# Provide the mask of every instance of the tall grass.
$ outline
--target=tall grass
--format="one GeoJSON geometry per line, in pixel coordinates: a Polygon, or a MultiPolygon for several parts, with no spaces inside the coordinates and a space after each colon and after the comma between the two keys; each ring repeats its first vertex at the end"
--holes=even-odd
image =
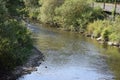
{"type": "Polygon", "coordinates": [[[103,40],[107,40],[112,41],[120,42],[120,16],[117,16],[115,20],[116,21],[104,20],[99,20],[92,22],[94,23],[89,23],[87,27],[87,32],[88,34],[92,34],[94,37],[99,38],[97,37],[102,37],[103,40]]]}

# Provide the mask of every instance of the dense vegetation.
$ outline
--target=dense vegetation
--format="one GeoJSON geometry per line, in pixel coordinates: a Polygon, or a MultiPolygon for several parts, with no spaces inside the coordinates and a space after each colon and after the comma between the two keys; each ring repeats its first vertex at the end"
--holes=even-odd
{"type": "MultiPolygon", "coordinates": [[[[99,19],[103,19],[105,16],[105,15],[102,11],[102,9],[98,8],[94,8],[94,9],[92,8],[89,2],[91,1],[89,0],[88,1],[82,0],[40,0],[37,2],[37,8],[33,11],[35,12],[30,12],[32,11],[28,9],[28,13],[30,14],[29,17],[33,19],[35,18],[41,22],[46,23],[47,23],[58,26],[61,28],[66,29],[64,30],[79,31],[84,31],[86,28],[86,24],[95,20],[99,19]]],[[[32,8],[33,10],[36,6],[32,6],[32,8]]],[[[27,5],[26,8],[28,5],[27,3],[27,5]]]]}
{"type": "Polygon", "coordinates": [[[56,26],[65,30],[73,31],[82,32],[94,35],[94,37],[99,38],[97,37],[102,37],[103,40],[107,40],[114,41],[120,43],[120,22],[120,17],[118,17],[113,21],[105,19],[106,15],[107,14],[103,13],[102,9],[98,8],[92,8],[90,2],[95,0],[14,0],[0,0],[0,64],[3,64],[0,66],[0,70],[8,70],[12,69],[16,66],[22,64],[26,59],[29,54],[29,50],[30,51],[32,46],[32,42],[30,38],[30,34],[25,27],[25,23],[24,25],[21,20],[22,18],[25,19],[27,18],[37,20],[43,23],[45,23],[56,26]]]}
{"type": "MultiPolygon", "coordinates": [[[[65,30],[73,31],[82,32],[89,34],[90,34],[96,38],[101,37],[103,41],[113,41],[118,43],[120,42],[119,35],[119,21],[120,17],[119,16],[114,20],[115,21],[106,19],[106,15],[99,7],[95,8],[93,8],[92,9],[90,1],[91,2],[96,0],[87,0],[89,1],[81,0],[45,0],[47,1],[41,0],[37,0],[37,14],[35,13],[30,13],[33,14],[28,17],[32,18],[36,18],[36,20],[38,20],[43,23],[48,23],[56,26],[65,30]]],[[[33,8],[34,10],[34,6],[32,6],[33,8]]]]}
{"type": "Polygon", "coordinates": [[[32,46],[32,39],[31,41],[29,30],[28,32],[25,26],[25,24],[23,24],[23,22],[19,19],[20,20],[15,19],[16,15],[18,17],[20,17],[21,12],[19,11],[23,8],[23,4],[20,1],[20,0],[15,1],[11,0],[0,0],[0,65],[1,63],[0,70],[0,74],[2,77],[1,73],[2,74],[1,72],[4,71],[9,71],[13,69],[17,66],[23,63],[27,58],[31,50],[32,46]]]}
{"type": "Polygon", "coordinates": [[[101,9],[99,8],[94,8],[96,9],[91,8],[89,3],[87,1],[83,0],[65,0],[64,4],[63,4],[59,7],[55,9],[56,16],[55,17],[55,21],[63,28],[68,29],[66,30],[78,31],[82,31],[86,29],[86,25],[88,22],[92,22],[92,21],[97,19],[100,18],[98,19],[102,19],[104,18],[104,14],[103,14],[101,9]]]}
{"type": "Polygon", "coordinates": [[[94,37],[99,38],[97,37],[102,37],[102,40],[106,41],[110,40],[108,41],[112,41],[115,42],[120,43],[120,22],[119,24],[120,20],[120,16],[116,17],[115,21],[107,20],[100,20],[94,21],[94,22],[89,24],[87,28],[88,33],[93,35],[94,37]]]}

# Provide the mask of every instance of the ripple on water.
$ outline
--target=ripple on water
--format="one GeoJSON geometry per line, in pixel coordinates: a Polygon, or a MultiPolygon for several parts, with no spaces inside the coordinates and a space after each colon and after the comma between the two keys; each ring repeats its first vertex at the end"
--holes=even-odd
{"type": "MultiPolygon", "coordinates": [[[[37,28],[37,30],[39,39],[37,40],[36,44],[45,55],[46,59],[38,68],[38,71],[33,72],[30,74],[24,75],[17,80],[113,80],[112,78],[113,76],[109,70],[107,65],[104,59],[103,60],[98,49],[92,43],[88,42],[85,38],[78,35],[74,33],[59,32],[55,32],[54,29],[50,30],[50,31],[45,28],[41,27],[39,28],[41,29],[37,28]]],[[[34,27],[36,27],[35,25],[34,27]]]]}

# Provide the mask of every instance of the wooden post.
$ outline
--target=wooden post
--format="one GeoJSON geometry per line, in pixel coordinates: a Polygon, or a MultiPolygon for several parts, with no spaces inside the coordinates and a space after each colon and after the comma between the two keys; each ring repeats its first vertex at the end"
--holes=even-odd
{"type": "Polygon", "coordinates": [[[114,14],[113,17],[115,21],[116,10],[117,8],[117,4],[116,0],[115,0],[114,4],[115,4],[114,10],[114,14]]]}
{"type": "Polygon", "coordinates": [[[116,14],[117,4],[116,0],[115,1],[115,7],[114,11],[116,14]]]}
{"type": "Polygon", "coordinates": [[[106,0],[104,0],[103,7],[104,10],[105,8],[105,6],[106,0]]]}

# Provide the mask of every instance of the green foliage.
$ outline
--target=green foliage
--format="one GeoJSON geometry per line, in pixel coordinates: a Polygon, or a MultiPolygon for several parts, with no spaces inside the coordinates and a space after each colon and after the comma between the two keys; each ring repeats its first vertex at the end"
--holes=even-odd
{"type": "Polygon", "coordinates": [[[72,26],[77,28],[74,28],[77,29],[78,28],[79,30],[79,23],[82,21],[80,20],[83,16],[84,18],[84,16],[85,15],[81,16],[83,12],[84,12],[88,13],[85,11],[90,10],[88,8],[90,7],[88,6],[87,5],[86,1],[80,0],[65,0],[64,4],[58,8],[56,9],[56,13],[57,17],[56,15],[56,21],[65,28],[69,29],[71,25],[72,26]]]}
{"type": "Polygon", "coordinates": [[[23,0],[26,7],[38,7],[39,5],[39,0],[23,0]]]}
{"type": "Polygon", "coordinates": [[[97,9],[94,9],[90,7],[88,2],[84,0],[65,0],[65,1],[62,6],[61,6],[57,8],[56,7],[55,13],[56,11],[55,21],[59,24],[64,28],[72,30],[71,29],[70,25],[71,26],[75,27],[74,28],[74,31],[79,31],[83,29],[83,30],[86,29],[86,23],[87,25],[89,21],[90,22],[98,18],[104,18],[104,16],[101,9],[95,8],[97,9]]]}
{"type": "Polygon", "coordinates": [[[26,7],[25,10],[27,10],[29,18],[39,19],[38,20],[44,23],[56,24],[65,29],[75,31],[82,31],[86,29],[86,25],[90,22],[91,22],[97,19],[103,19],[105,17],[103,13],[102,14],[102,9],[98,8],[94,8],[94,9],[90,6],[90,2],[93,0],[88,0],[84,1],[86,0],[35,0],[37,1],[33,0],[24,0],[25,6],[26,7]]]}
{"type": "Polygon", "coordinates": [[[24,12],[21,10],[25,7],[24,6],[23,0],[6,0],[6,6],[8,9],[8,13],[12,16],[19,16],[23,14],[20,14],[24,12]]]}
{"type": "Polygon", "coordinates": [[[98,20],[93,22],[93,23],[88,24],[87,30],[88,34],[93,34],[93,36],[97,37],[101,37],[100,36],[104,39],[102,40],[108,40],[118,42],[120,42],[120,36],[119,38],[120,34],[120,22],[119,24],[120,20],[120,16],[119,16],[114,20],[116,21],[105,20],[101,21],[103,20],[98,20]]]}
{"type": "Polygon", "coordinates": [[[117,16],[114,22],[113,21],[113,25],[112,29],[113,33],[109,36],[111,41],[115,41],[120,42],[120,16],[117,16]]]}
{"type": "Polygon", "coordinates": [[[104,25],[103,26],[103,21],[99,20],[98,21],[94,21],[94,22],[89,24],[87,28],[88,33],[93,35],[95,37],[100,37],[100,33],[102,32],[104,25]]]}
{"type": "Polygon", "coordinates": [[[4,21],[5,17],[6,19],[7,13],[7,9],[5,5],[6,4],[4,0],[0,0],[0,22],[4,21]]]}
{"type": "Polygon", "coordinates": [[[119,38],[120,34],[119,32],[119,34],[113,33],[109,36],[109,37],[111,41],[120,42],[120,36],[119,38]]]}
{"type": "Polygon", "coordinates": [[[29,54],[32,47],[32,42],[30,38],[29,33],[26,28],[27,27],[25,27],[20,23],[15,20],[11,19],[6,21],[5,22],[0,24],[0,64],[3,64],[0,66],[0,70],[9,70],[13,68],[18,65],[23,63],[29,54]]]}
{"type": "Polygon", "coordinates": [[[93,9],[92,12],[91,16],[92,20],[101,19],[103,20],[106,16],[106,15],[100,7],[97,7],[93,9]]]}
{"type": "Polygon", "coordinates": [[[15,20],[17,19],[11,19],[16,15],[18,14],[16,13],[22,14],[18,12],[16,12],[16,8],[17,10],[19,5],[19,0],[15,1],[7,0],[0,0],[0,64],[1,64],[0,68],[0,72],[5,70],[8,71],[21,64],[26,60],[30,53],[32,48],[32,41],[30,37],[30,33],[27,30],[24,24],[22,24],[22,22],[15,20]],[[12,14],[13,12],[11,11],[14,11],[14,14],[12,14]]]}
{"type": "Polygon", "coordinates": [[[41,5],[39,2],[41,0],[23,0],[24,2],[25,9],[23,10],[27,13],[25,14],[24,15],[32,19],[37,19],[38,16],[40,11],[39,10],[41,9],[39,9],[41,5]]]}
{"type": "Polygon", "coordinates": [[[104,40],[107,41],[109,38],[110,33],[108,29],[106,28],[102,31],[101,35],[104,40]]]}
{"type": "Polygon", "coordinates": [[[59,6],[60,3],[61,5],[62,0],[61,1],[57,0],[41,0],[41,3],[42,5],[40,9],[40,13],[39,17],[40,15],[39,20],[45,23],[49,23],[54,22],[55,10],[57,6],[59,6]]]}

